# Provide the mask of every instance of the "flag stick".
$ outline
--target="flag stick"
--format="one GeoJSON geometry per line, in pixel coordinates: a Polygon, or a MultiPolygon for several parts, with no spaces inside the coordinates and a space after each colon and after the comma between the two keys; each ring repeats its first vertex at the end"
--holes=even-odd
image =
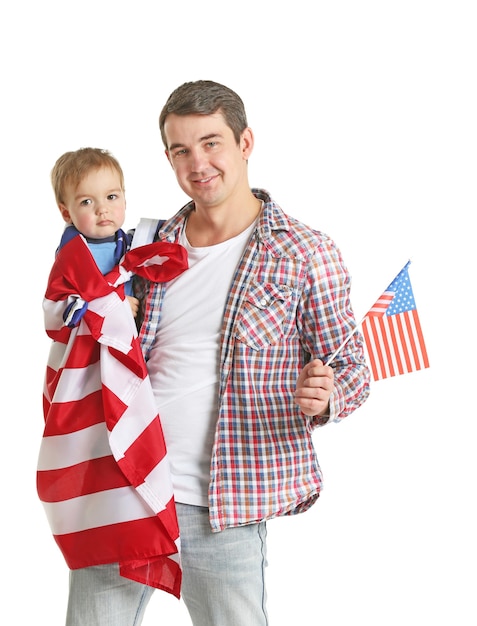
{"type": "MultiPolygon", "coordinates": [[[[359,328],[360,328],[370,311],[369,310],[366,314],[341,344],[335,351],[328,359],[324,365],[329,365],[333,361],[337,355],[342,349],[349,341],[359,328]]],[[[399,273],[394,280],[398,277],[400,273],[410,265],[411,261],[410,258],[408,261],[399,273]]]]}
{"type": "Polygon", "coordinates": [[[337,355],[344,347],[358,330],[363,322],[366,316],[365,315],[362,319],[352,331],[335,351],[328,359],[325,364],[325,365],[329,365],[335,358],[337,355]]]}

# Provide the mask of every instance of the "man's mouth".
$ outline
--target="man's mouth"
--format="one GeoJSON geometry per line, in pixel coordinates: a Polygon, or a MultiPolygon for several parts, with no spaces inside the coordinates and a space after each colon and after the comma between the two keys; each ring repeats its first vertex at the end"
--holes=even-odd
{"type": "Polygon", "coordinates": [[[217,176],[217,174],[215,174],[213,175],[199,179],[195,179],[193,182],[196,184],[206,184],[210,182],[216,178],[217,176]]]}

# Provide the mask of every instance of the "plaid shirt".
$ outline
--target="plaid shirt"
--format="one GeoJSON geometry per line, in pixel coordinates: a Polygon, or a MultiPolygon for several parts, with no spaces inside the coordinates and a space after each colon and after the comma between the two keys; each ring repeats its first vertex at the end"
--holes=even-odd
{"type": "MultiPolygon", "coordinates": [[[[264,190],[252,189],[254,195],[265,203],[257,225],[235,273],[225,309],[221,334],[219,410],[211,462],[209,492],[209,514],[212,531],[305,511],[318,499],[322,485],[322,475],[312,441],[313,428],[329,422],[341,420],[360,406],[368,397],[370,376],[364,357],[362,337],[358,331],[334,360],[335,385],[330,400],[330,414],[326,417],[306,417],[293,400],[297,378],[304,365],[312,358],[327,359],[356,326],[349,298],[350,277],[336,246],[327,236],[286,215],[264,190]]],[[[162,297],[167,284],[154,284],[148,293],[140,336],[146,361],[160,321],[162,297]]],[[[158,237],[163,240],[177,241],[188,214],[195,206],[190,202],[162,226],[158,237]]]]}

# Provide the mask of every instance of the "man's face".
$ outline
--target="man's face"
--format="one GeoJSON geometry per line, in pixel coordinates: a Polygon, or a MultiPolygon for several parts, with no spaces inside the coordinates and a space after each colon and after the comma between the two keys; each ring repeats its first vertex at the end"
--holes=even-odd
{"type": "Polygon", "coordinates": [[[250,129],[244,129],[239,144],[236,143],[232,130],[225,122],[221,112],[210,115],[193,115],[179,116],[171,113],[166,119],[164,129],[168,147],[166,153],[181,188],[200,207],[208,208],[221,205],[239,188],[244,184],[248,187],[247,176],[247,160],[253,148],[253,137],[250,129]]]}

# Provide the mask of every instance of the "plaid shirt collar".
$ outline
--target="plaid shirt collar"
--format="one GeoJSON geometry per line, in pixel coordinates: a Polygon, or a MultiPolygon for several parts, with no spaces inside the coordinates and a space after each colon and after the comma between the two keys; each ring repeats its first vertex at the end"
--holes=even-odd
{"type": "MultiPolygon", "coordinates": [[[[273,231],[281,230],[288,231],[290,227],[289,222],[286,216],[267,191],[259,188],[253,188],[252,193],[258,199],[264,202],[264,206],[257,225],[257,235],[261,241],[265,241],[274,242],[272,235],[273,231]]],[[[166,222],[159,232],[159,239],[173,242],[178,240],[186,219],[195,206],[195,202],[191,201],[179,209],[178,213],[166,222]]]]}

